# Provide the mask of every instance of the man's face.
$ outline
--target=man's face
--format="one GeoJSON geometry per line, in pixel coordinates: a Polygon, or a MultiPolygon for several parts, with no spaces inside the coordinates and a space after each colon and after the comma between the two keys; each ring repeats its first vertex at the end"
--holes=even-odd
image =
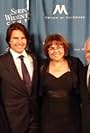
{"type": "Polygon", "coordinates": [[[85,56],[88,63],[90,64],[90,41],[88,41],[85,47],[85,56]]]}
{"type": "Polygon", "coordinates": [[[13,30],[11,36],[9,43],[10,44],[10,48],[14,50],[14,51],[18,53],[22,53],[26,47],[27,45],[27,40],[25,36],[22,31],[18,30],[13,30]]]}

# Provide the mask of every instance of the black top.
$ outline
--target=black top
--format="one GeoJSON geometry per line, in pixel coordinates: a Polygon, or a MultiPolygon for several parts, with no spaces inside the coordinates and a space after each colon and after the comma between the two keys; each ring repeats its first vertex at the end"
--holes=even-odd
{"type": "Polygon", "coordinates": [[[73,68],[72,63],[70,67],[71,71],[65,73],[61,76],[57,78],[48,72],[48,65],[44,65],[43,69],[41,72],[41,92],[40,90],[42,97],[42,103],[41,110],[42,108],[41,117],[41,125],[42,133],[51,133],[49,132],[56,133],[68,133],[66,132],[73,133],[80,133],[80,106],[79,89],[79,82],[77,73],[71,68],[73,68]]]}
{"type": "Polygon", "coordinates": [[[67,72],[65,73],[61,76],[57,78],[48,72],[48,67],[49,63],[48,59],[44,64],[41,70],[41,87],[40,91],[41,101],[41,133],[51,133],[49,132],[56,133],[68,133],[66,132],[73,133],[80,133],[80,97],[79,92],[80,94],[79,85],[79,72],[82,67],[82,63],[79,60],[79,59],[72,57],[66,57],[67,60],[70,68],[70,72],[67,72]]]}
{"type": "Polygon", "coordinates": [[[80,111],[78,107],[78,103],[76,101],[75,92],[75,88],[74,88],[77,83],[76,77],[70,72],[64,73],[61,77],[57,78],[52,75],[48,73],[46,73],[46,77],[44,82],[45,84],[44,89],[44,96],[42,108],[42,122],[43,132],[46,133],[52,132],[53,133],[66,133],[67,131],[71,133],[74,133],[76,130],[76,133],[79,131],[77,125],[76,127],[77,122],[79,122],[79,111],[80,111]],[[77,117],[78,119],[76,119],[77,117]]]}

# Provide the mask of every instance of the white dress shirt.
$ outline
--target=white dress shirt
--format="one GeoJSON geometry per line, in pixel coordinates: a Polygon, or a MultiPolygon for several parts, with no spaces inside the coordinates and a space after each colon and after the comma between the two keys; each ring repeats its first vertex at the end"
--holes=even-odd
{"type": "Polygon", "coordinates": [[[15,52],[13,49],[10,49],[10,52],[12,56],[16,67],[19,74],[22,80],[23,78],[21,66],[21,61],[19,57],[21,55],[25,56],[24,57],[23,60],[24,58],[24,62],[30,75],[31,80],[32,80],[33,72],[33,60],[31,56],[27,54],[25,50],[20,54],[15,52]]]}
{"type": "Polygon", "coordinates": [[[88,65],[87,76],[87,87],[89,82],[89,81],[90,69],[90,64],[88,65]]]}

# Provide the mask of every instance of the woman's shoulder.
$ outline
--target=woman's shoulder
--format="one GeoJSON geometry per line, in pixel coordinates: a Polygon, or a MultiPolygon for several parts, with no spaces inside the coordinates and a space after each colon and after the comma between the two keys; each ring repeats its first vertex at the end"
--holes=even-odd
{"type": "Polygon", "coordinates": [[[66,57],[66,59],[71,61],[71,62],[75,64],[79,64],[83,65],[82,61],[77,57],[71,56],[70,55],[66,57]]]}
{"type": "Polygon", "coordinates": [[[79,70],[83,68],[83,64],[79,58],[77,57],[71,56],[67,56],[66,58],[68,62],[70,67],[75,70],[79,70]]]}

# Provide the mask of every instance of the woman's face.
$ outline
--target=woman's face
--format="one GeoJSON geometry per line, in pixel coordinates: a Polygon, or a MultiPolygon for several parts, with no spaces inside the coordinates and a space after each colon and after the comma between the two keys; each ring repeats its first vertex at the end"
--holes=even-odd
{"type": "Polygon", "coordinates": [[[65,54],[64,47],[65,46],[61,45],[59,41],[54,40],[53,42],[52,40],[52,43],[50,47],[48,48],[48,52],[49,58],[53,61],[59,61],[63,58],[65,54]]]}

